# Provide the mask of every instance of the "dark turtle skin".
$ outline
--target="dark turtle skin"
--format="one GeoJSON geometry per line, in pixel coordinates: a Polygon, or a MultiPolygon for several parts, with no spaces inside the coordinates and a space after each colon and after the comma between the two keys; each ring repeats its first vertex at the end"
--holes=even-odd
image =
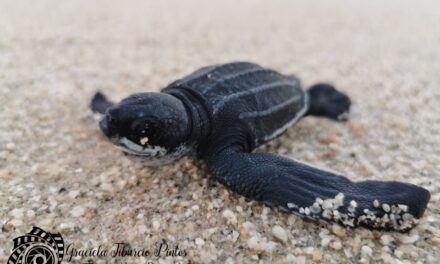
{"type": "Polygon", "coordinates": [[[169,163],[190,152],[206,162],[215,179],[236,193],[291,213],[315,220],[337,223],[347,227],[363,226],[369,229],[407,231],[414,227],[424,212],[430,199],[430,193],[425,189],[411,184],[393,181],[369,181],[354,182],[339,174],[319,169],[291,159],[270,153],[251,153],[255,148],[279,136],[303,116],[318,116],[340,121],[346,121],[351,104],[349,97],[327,84],[318,84],[305,91],[296,77],[279,73],[252,63],[238,62],[202,68],[184,78],[170,84],[159,93],[143,93],[131,95],[117,104],[111,103],[102,93],[97,93],[91,103],[92,110],[104,115],[100,123],[101,131],[129,157],[144,161],[148,165],[169,163]]]}

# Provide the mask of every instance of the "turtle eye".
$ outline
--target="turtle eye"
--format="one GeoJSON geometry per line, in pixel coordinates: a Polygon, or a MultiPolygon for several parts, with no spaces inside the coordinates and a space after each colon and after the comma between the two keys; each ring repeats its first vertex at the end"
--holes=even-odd
{"type": "Polygon", "coordinates": [[[155,138],[157,138],[159,129],[158,128],[159,125],[155,119],[150,119],[144,118],[146,119],[142,119],[134,120],[129,127],[130,131],[130,137],[136,142],[137,142],[141,139],[147,137],[149,138],[150,142],[155,138]]]}
{"type": "Polygon", "coordinates": [[[151,133],[152,126],[148,120],[143,119],[143,120],[134,120],[130,126],[130,130],[132,134],[137,136],[144,137],[151,133]]]}
{"type": "Polygon", "coordinates": [[[134,120],[130,126],[130,130],[132,134],[140,135],[141,134],[145,131],[145,126],[142,124],[145,123],[139,120],[134,120]]]}

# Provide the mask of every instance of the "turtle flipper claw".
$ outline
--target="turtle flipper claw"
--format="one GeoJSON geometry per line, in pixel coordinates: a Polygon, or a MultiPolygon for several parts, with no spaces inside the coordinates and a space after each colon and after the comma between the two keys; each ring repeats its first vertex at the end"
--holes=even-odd
{"type": "Polygon", "coordinates": [[[239,194],[258,200],[287,212],[295,214],[311,219],[338,223],[347,227],[353,227],[362,226],[370,229],[385,230],[394,230],[404,232],[414,227],[425,210],[431,194],[426,190],[415,185],[398,182],[365,181],[359,182],[353,182],[345,177],[326,171],[320,170],[302,163],[269,153],[253,153],[237,152],[230,148],[208,158],[208,165],[215,176],[219,181],[239,194]]]}
{"type": "Polygon", "coordinates": [[[91,101],[90,108],[91,106],[92,111],[96,113],[105,114],[106,110],[113,105],[115,104],[110,101],[109,101],[105,95],[99,91],[97,92],[96,92],[91,101]]]}

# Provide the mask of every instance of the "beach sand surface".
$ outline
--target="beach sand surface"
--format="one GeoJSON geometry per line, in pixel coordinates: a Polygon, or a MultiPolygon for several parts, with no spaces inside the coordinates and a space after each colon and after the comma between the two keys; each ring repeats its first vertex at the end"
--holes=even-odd
{"type": "Polygon", "coordinates": [[[53,1],[6,1],[0,0],[0,260],[5,263],[13,246],[13,238],[22,235],[36,225],[49,232],[61,232],[66,245],[79,249],[110,248],[121,241],[133,249],[150,249],[152,254],[144,258],[74,258],[75,262],[114,263],[175,263],[267,263],[440,263],[440,5],[438,1],[261,1],[53,1]],[[286,134],[257,150],[274,152],[343,173],[353,180],[373,179],[402,181],[423,186],[431,192],[432,197],[425,215],[416,228],[408,234],[372,231],[364,229],[346,230],[338,226],[316,224],[245,199],[231,192],[214,180],[203,162],[187,158],[168,166],[148,168],[127,159],[98,131],[97,118],[89,109],[89,100],[100,89],[116,101],[133,93],[158,91],[171,82],[203,66],[232,61],[251,61],[300,78],[305,89],[316,82],[330,82],[353,99],[353,111],[347,124],[316,118],[307,118],[288,130],[286,134]],[[154,249],[163,241],[184,256],[153,256],[154,249]]]}

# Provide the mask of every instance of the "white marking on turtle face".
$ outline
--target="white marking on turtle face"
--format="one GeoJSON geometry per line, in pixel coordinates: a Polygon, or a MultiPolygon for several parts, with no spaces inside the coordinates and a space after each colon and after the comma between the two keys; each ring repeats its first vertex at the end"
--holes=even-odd
{"type": "Polygon", "coordinates": [[[147,156],[164,155],[167,153],[167,149],[163,147],[157,146],[142,146],[137,144],[130,140],[125,137],[122,137],[119,139],[120,147],[122,147],[122,150],[131,154],[142,156],[147,156]]]}
{"type": "Polygon", "coordinates": [[[168,164],[173,162],[177,160],[189,152],[192,149],[184,144],[183,144],[176,148],[173,152],[169,152],[166,148],[158,146],[141,146],[126,138],[122,136],[117,143],[116,141],[116,146],[120,149],[126,154],[128,158],[141,163],[147,166],[156,166],[168,164]]]}

